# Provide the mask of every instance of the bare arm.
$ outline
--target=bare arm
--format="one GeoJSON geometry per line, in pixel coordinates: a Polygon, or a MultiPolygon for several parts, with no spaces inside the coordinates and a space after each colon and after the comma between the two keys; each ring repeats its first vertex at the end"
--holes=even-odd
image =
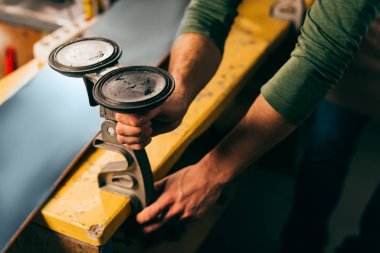
{"type": "Polygon", "coordinates": [[[177,84],[174,95],[180,96],[186,100],[189,105],[198,93],[207,83],[215,73],[221,60],[221,53],[214,43],[207,37],[201,34],[193,33],[186,33],[179,36],[173,45],[171,52],[170,58],[169,71],[173,76],[177,84]]]}
{"type": "Polygon", "coordinates": [[[157,183],[157,189],[163,193],[158,200],[138,214],[137,219],[141,224],[151,221],[156,217],[164,217],[145,227],[148,232],[157,229],[170,219],[193,217],[201,216],[217,200],[224,185],[242,171],[253,161],[282,140],[304,120],[318,102],[326,93],[328,89],[338,81],[371,22],[375,17],[380,8],[380,2],[376,0],[317,0],[309,11],[297,46],[290,59],[281,69],[264,87],[261,94],[254,103],[245,117],[223,141],[198,163],[175,173],[157,183]]]}
{"type": "Polygon", "coordinates": [[[183,169],[163,179],[156,184],[156,190],[163,193],[158,200],[138,214],[137,218],[138,222],[143,224],[150,222],[156,217],[162,216],[162,219],[152,224],[145,226],[144,231],[149,232],[154,231],[170,220],[176,218],[185,219],[191,217],[199,217],[212,205],[216,202],[224,185],[231,181],[234,177],[240,173],[251,163],[286,137],[297,127],[290,123],[270,106],[262,96],[260,95],[253,104],[247,114],[233,130],[209,153],[198,163],[183,169]]]}
{"type": "Polygon", "coordinates": [[[289,122],[269,105],[262,95],[259,95],[244,118],[240,122],[217,146],[200,161],[206,167],[210,168],[217,178],[220,183],[224,184],[230,181],[254,161],[258,159],[263,154],[280,142],[292,132],[297,127],[289,122]]]}

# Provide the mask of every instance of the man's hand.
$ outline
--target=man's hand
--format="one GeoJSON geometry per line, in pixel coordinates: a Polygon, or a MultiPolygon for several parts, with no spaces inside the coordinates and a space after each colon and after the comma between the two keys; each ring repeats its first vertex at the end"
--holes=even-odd
{"type": "Polygon", "coordinates": [[[115,118],[118,122],[116,130],[118,141],[130,149],[141,149],[150,143],[152,136],[164,133],[175,129],[181,122],[190,104],[198,93],[211,78],[219,65],[221,59],[221,55],[214,42],[204,35],[193,33],[185,33],[178,37],[172,48],[170,56],[169,72],[174,77],[175,83],[175,89],[173,93],[163,105],[151,111],[144,114],[129,114],[129,115],[117,113],[115,118]]]}
{"type": "Polygon", "coordinates": [[[222,185],[218,180],[218,176],[212,175],[213,171],[207,168],[204,163],[200,162],[196,164],[183,169],[163,179],[155,184],[156,191],[162,192],[162,195],[152,204],[139,213],[136,218],[138,222],[144,226],[144,232],[149,233],[158,229],[167,222],[176,222],[190,218],[202,216],[206,210],[216,202],[221,193],[222,185]]]}
{"type": "Polygon", "coordinates": [[[174,130],[181,122],[187,110],[188,104],[187,106],[186,100],[174,94],[173,93],[164,104],[159,107],[144,114],[126,114],[116,113],[115,118],[118,122],[116,128],[117,138],[120,143],[124,144],[127,148],[137,150],[142,149],[151,142],[151,137],[160,134],[174,130]]]}
{"type": "Polygon", "coordinates": [[[175,173],[156,183],[157,192],[162,192],[160,197],[154,203],[147,207],[137,215],[137,221],[145,226],[144,231],[151,232],[157,229],[170,220],[178,221],[188,218],[201,216],[210,206],[214,204],[220,195],[222,187],[229,182],[245,169],[251,163],[291,133],[297,127],[288,121],[270,106],[261,94],[251,107],[247,114],[233,130],[211,151],[196,164],[188,167],[175,173]]]}

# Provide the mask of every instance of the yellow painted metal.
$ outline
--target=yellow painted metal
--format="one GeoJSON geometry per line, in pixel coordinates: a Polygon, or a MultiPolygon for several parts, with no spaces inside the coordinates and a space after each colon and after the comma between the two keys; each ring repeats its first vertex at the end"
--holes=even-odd
{"type": "MultiPolygon", "coordinates": [[[[271,0],[245,0],[239,8],[239,13],[226,44],[225,53],[221,66],[214,77],[196,98],[185,117],[180,127],[170,133],[155,137],[150,145],[146,148],[154,175],[156,180],[163,177],[178,159],[190,143],[211,125],[229,103],[242,85],[242,81],[248,73],[252,73],[264,60],[275,47],[285,36],[289,29],[289,22],[272,19],[269,15],[270,6],[275,2],[271,0]]],[[[122,158],[113,152],[101,150],[90,150],[88,155],[77,164],[73,173],[41,210],[41,217],[49,228],[63,234],[96,246],[103,245],[112,235],[129,215],[131,211],[129,199],[118,195],[99,191],[97,184],[97,174],[105,163],[122,158]]]]}
{"type": "MultiPolygon", "coordinates": [[[[122,156],[116,153],[99,149],[91,149],[78,163],[74,169],[75,172],[42,209],[43,222],[51,229],[66,235],[76,238],[93,245],[99,245],[108,240],[118,227],[131,212],[129,199],[109,192],[99,191],[97,183],[97,174],[107,162],[112,161],[123,160],[122,156]]],[[[38,221],[41,222],[41,216],[38,221]]]]}
{"type": "Polygon", "coordinates": [[[314,0],[305,0],[305,4],[306,8],[310,8],[314,2],[314,0]]]}
{"type": "Polygon", "coordinates": [[[34,59],[33,59],[13,72],[8,75],[4,77],[0,80],[0,105],[2,104],[8,99],[12,96],[37,74],[39,70],[38,62],[34,59]]]}

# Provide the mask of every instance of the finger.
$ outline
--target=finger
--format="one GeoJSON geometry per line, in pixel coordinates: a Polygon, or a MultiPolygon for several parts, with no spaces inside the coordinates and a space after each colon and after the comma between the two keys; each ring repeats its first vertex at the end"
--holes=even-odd
{"type": "Polygon", "coordinates": [[[170,208],[170,207],[173,203],[173,200],[166,195],[163,195],[157,199],[154,203],[144,209],[139,213],[137,214],[136,219],[138,223],[142,224],[147,223],[153,220],[170,208]]]}
{"type": "Polygon", "coordinates": [[[176,224],[178,224],[182,215],[182,207],[172,207],[167,213],[162,220],[158,220],[158,221],[148,225],[143,228],[144,233],[150,233],[157,230],[161,227],[167,223],[176,224]]]}
{"type": "Polygon", "coordinates": [[[143,133],[141,136],[131,136],[117,135],[117,139],[119,143],[124,144],[129,146],[126,148],[135,149],[141,149],[148,145],[151,142],[152,138],[150,135],[151,131],[151,130],[148,129],[148,131],[143,133]]]}
{"type": "Polygon", "coordinates": [[[167,180],[166,178],[163,179],[154,183],[154,187],[157,194],[160,194],[164,191],[167,180]]]}
{"type": "Polygon", "coordinates": [[[127,136],[118,135],[117,138],[118,142],[122,144],[125,144],[130,146],[135,145],[140,145],[144,146],[144,145],[146,142],[145,137],[143,138],[139,137],[127,136]]]}
{"type": "MultiPolygon", "coordinates": [[[[127,136],[132,136],[139,137],[143,135],[148,129],[145,129],[145,127],[134,127],[118,122],[116,126],[116,132],[118,135],[127,136]]],[[[145,126],[148,128],[150,128],[150,126],[145,126]]]]}
{"type": "Polygon", "coordinates": [[[178,223],[182,216],[184,212],[184,205],[179,205],[179,204],[177,205],[173,205],[167,212],[162,220],[163,224],[164,223],[171,221],[170,222],[178,223]]]}
{"type": "Polygon", "coordinates": [[[143,150],[151,141],[151,139],[148,140],[150,141],[145,142],[142,144],[124,144],[124,145],[127,149],[134,150],[143,150]]]}
{"type": "Polygon", "coordinates": [[[146,226],[143,228],[143,232],[149,234],[147,233],[151,233],[159,229],[164,223],[162,222],[158,222],[153,224],[152,225],[146,226]]]}
{"type": "Polygon", "coordinates": [[[182,212],[181,218],[180,218],[182,222],[187,223],[189,223],[196,219],[195,215],[191,214],[193,213],[188,212],[184,212],[183,214],[182,212]]]}
{"type": "Polygon", "coordinates": [[[130,126],[137,127],[138,127],[142,126],[151,120],[145,115],[143,114],[126,114],[116,113],[115,116],[116,121],[117,121],[130,126]]]}

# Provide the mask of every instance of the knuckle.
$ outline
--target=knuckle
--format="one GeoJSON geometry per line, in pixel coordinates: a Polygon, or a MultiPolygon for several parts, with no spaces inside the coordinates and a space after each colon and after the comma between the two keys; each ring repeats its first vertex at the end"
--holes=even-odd
{"type": "Polygon", "coordinates": [[[182,220],[187,219],[189,219],[195,216],[190,212],[184,212],[184,213],[181,217],[182,220]]]}
{"type": "Polygon", "coordinates": [[[171,215],[173,216],[177,216],[182,213],[183,213],[183,211],[184,207],[181,205],[179,205],[177,206],[171,210],[171,215]]]}
{"type": "Polygon", "coordinates": [[[136,219],[139,223],[143,223],[147,220],[147,216],[145,211],[144,213],[140,213],[136,215],[136,219]]]}
{"type": "Polygon", "coordinates": [[[140,150],[144,148],[144,145],[140,144],[137,144],[136,147],[137,150],[140,150]]]}
{"type": "Polygon", "coordinates": [[[167,194],[164,198],[164,202],[166,205],[170,205],[170,204],[175,202],[175,197],[173,195],[169,194],[167,194]]]}
{"type": "Polygon", "coordinates": [[[160,211],[158,210],[151,209],[147,211],[145,217],[144,216],[145,220],[149,220],[152,219],[158,215],[159,215],[160,211]]]}
{"type": "Polygon", "coordinates": [[[115,116],[116,121],[120,121],[122,119],[122,115],[120,113],[116,113],[115,116]]]}
{"type": "Polygon", "coordinates": [[[144,148],[144,146],[140,144],[135,144],[131,145],[128,145],[128,148],[134,150],[140,150],[144,148]]]}
{"type": "Polygon", "coordinates": [[[139,137],[143,136],[143,132],[144,132],[142,128],[138,128],[134,131],[136,131],[135,134],[135,136],[139,137]]]}
{"type": "Polygon", "coordinates": [[[139,116],[138,118],[137,116],[136,122],[137,126],[143,126],[146,122],[146,118],[143,116],[139,116]]]}
{"type": "Polygon", "coordinates": [[[124,143],[124,138],[122,136],[118,135],[117,136],[117,141],[120,143],[124,143]]]}
{"type": "Polygon", "coordinates": [[[136,127],[139,125],[138,120],[137,118],[133,117],[132,116],[129,120],[131,126],[136,127]]]}
{"type": "Polygon", "coordinates": [[[116,127],[115,131],[116,129],[116,134],[118,135],[122,135],[123,133],[123,128],[121,124],[119,123],[117,123],[116,127]]]}

